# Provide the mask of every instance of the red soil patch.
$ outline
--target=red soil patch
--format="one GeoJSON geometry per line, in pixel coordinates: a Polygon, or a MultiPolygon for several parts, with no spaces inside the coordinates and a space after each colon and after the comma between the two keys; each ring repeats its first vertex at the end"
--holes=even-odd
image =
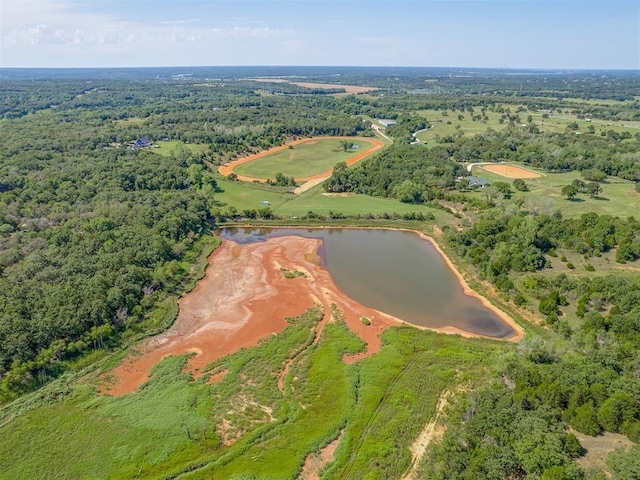
{"type": "MultiPolygon", "coordinates": [[[[304,143],[315,142],[322,139],[329,139],[358,140],[365,141],[373,144],[373,146],[351,157],[346,161],[346,165],[350,166],[361,160],[384,147],[384,143],[372,138],[348,137],[316,137],[301,139],[254,154],[228,163],[219,167],[218,172],[225,177],[232,173],[236,166],[256,160],[288,148],[290,145],[294,146],[304,143]]],[[[315,180],[323,180],[331,176],[333,172],[333,167],[322,172],[312,176],[295,178],[295,182],[307,182],[315,180]]],[[[269,179],[263,178],[258,178],[241,175],[237,175],[237,179],[248,182],[258,181],[264,183],[269,179]]]]}
{"type": "Polygon", "coordinates": [[[291,81],[287,79],[279,78],[260,77],[258,78],[253,78],[254,81],[265,83],[286,83],[312,89],[344,89],[345,92],[330,94],[336,96],[340,96],[363,93],[378,89],[374,87],[350,85],[332,84],[309,82],[305,82],[291,81]]]}
{"type": "Polygon", "coordinates": [[[375,90],[377,89],[374,87],[360,86],[350,85],[332,84],[328,84],[308,82],[291,82],[292,84],[303,87],[313,89],[343,89],[346,91],[343,93],[336,93],[332,95],[337,96],[355,94],[364,93],[375,90]]]}
{"type": "Polygon", "coordinates": [[[520,167],[512,166],[504,164],[484,164],[479,167],[495,174],[508,178],[513,179],[526,179],[537,178],[541,176],[541,175],[537,173],[520,167]]]}
{"type": "Polygon", "coordinates": [[[343,430],[341,430],[339,436],[334,440],[325,446],[317,453],[313,452],[308,455],[303,466],[302,472],[300,473],[299,480],[319,480],[319,474],[326,465],[334,460],[334,453],[338,446],[343,434],[343,430]]]}
{"type": "Polygon", "coordinates": [[[205,278],[201,280],[193,291],[183,296],[179,301],[180,312],[173,326],[164,333],[148,339],[133,350],[132,354],[113,370],[101,378],[110,384],[99,389],[104,393],[119,395],[133,392],[147,380],[152,367],[166,356],[196,353],[188,362],[188,369],[196,375],[208,364],[242,348],[254,346],[262,339],[287,327],[286,317],[297,316],[318,303],[324,308],[325,318],[317,328],[318,337],[325,322],[330,320],[331,304],[335,303],[342,313],[349,328],[364,339],[367,344],[367,352],[348,358],[349,363],[379,351],[381,344],[379,336],[387,327],[400,323],[386,314],[364,307],[342,293],[334,283],[328,271],[319,265],[317,251],[321,240],[296,237],[279,237],[260,243],[240,245],[227,240],[210,256],[205,278]],[[308,276],[291,279],[285,278],[280,267],[293,271],[302,271],[308,276]],[[364,315],[371,320],[372,326],[364,326],[360,320],[364,315]]]}

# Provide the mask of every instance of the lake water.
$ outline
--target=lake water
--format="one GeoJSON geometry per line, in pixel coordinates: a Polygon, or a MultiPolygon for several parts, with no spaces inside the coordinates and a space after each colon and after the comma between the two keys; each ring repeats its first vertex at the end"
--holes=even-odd
{"type": "Polygon", "coordinates": [[[323,242],[319,254],[338,287],[346,294],[363,305],[389,314],[415,325],[434,328],[452,326],[466,331],[497,338],[507,338],[516,332],[477,299],[465,294],[458,280],[433,245],[412,232],[376,229],[338,229],[226,228],[218,232],[222,238],[241,243],[264,241],[268,238],[295,235],[310,238],[319,238],[323,242]]]}

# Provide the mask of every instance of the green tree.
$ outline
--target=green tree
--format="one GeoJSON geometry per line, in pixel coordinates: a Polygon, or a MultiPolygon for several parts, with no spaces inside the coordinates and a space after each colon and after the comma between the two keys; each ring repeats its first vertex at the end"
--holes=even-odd
{"type": "Polygon", "coordinates": [[[588,181],[597,182],[601,182],[607,178],[607,174],[598,169],[585,169],[587,170],[582,170],[581,174],[584,179],[588,181]]]}
{"type": "Polygon", "coordinates": [[[563,187],[561,191],[562,195],[566,196],[568,200],[573,200],[576,196],[578,192],[577,192],[576,188],[572,185],[567,185],[563,187]]]}
{"type": "Polygon", "coordinates": [[[628,422],[632,422],[637,419],[639,411],[638,403],[631,394],[623,392],[616,392],[601,405],[598,414],[598,420],[604,429],[610,432],[619,432],[623,423],[628,422]]]}
{"type": "Polygon", "coordinates": [[[602,190],[602,189],[598,183],[594,182],[589,182],[591,183],[586,184],[584,191],[592,198],[596,196],[603,191],[602,190]]]}
{"type": "Polygon", "coordinates": [[[526,183],[523,179],[515,179],[512,184],[515,190],[523,192],[528,191],[529,189],[526,183]]]}
{"type": "Polygon", "coordinates": [[[405,180],[402,184],[398,185],[395,190],[394,195],[397,199],[404,203],[411,203],[418,204],[423,202],[423,197],[422,192],[420,186],[411,180],[405,180]]]}
{"type": "Polygon", "coordinates": [[[353,148],[353,142],[348,140],[344,140],[340,142],[340,145],[343,151],[346,152],[353,148]]]}

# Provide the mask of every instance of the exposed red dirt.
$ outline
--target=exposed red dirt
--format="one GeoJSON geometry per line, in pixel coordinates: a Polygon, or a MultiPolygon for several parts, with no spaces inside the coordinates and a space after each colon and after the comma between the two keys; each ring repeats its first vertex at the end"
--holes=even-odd
{"type": "Polygon", "coordinates": [[[260,243],[240,245],[227,240],[210,256],[206,274],[193,291],[183,296],[179,301],[180,312],[173,326],[164,333],[148,339],[135,349],[127,359],[103,378],[109,384],[100,388],[103,393],[119,395],[133,392],[147,380],[152,367],[166,356],[196,353],[188,362],[188,369],[197,376],[208,363],[244,348],[256,345],[260,340],[284,329],[287,324],[284,318],[299,315],[320,302],[325,312],[325,318],[318,327],[316,335],[320,334],[323,324],[330,319],[331,305],[335,303],[351,330],[363,338],[367,344],[367,352],[345,359],[352,362],[377,352],[381,345],[380,334],[391,325],[398,325],[399,321],[383,313],[364,307],[342,293],[334,283],[328,271],[319,264],[317,252],[321,240],[296,237],[279,237],[260,243]],[[303,271],[307,277],[285,278],[280,266],[292,271],[303,271]],[[364,326],[360,319],[364,316],[368,317],[373,325],[364,326]]]}
{"type": "MultiPolygon", "coordinates": [[[[303,143],[312,143],[322,139],[328,139],[359,140],[368,142],[373,144],[371,148],[366,149],[351,157],[345,162],[347,166],[351,166],[361,160],[384,147],[384,144],[378,140],[371,138],[349,137],[316,137],[312,138],[306,138],[297,140],[233,161],[219,167],[218,172],[224,176],[229,176],[237,166],[244,164],[286,149],[290,146],[294,146],[303,143]]],[[[295,182],[307,182],[317,180],[323,180],[331,176],[333,168],[329,169],[312,176],[295,178],[295,182]]],[[[242,175],[237,175],[237,178],[242,181],[251,182],[258,181],[264,183],[269,179],[263,178],[250,177],[242,175]]]]}
{"type": "Polygon", "coordinates": [[[541,175],[535,172],[520,167],[503,164],[484,164],[479,167],[488,171],[510,179],[528,179],[537,178],[541,176],[541,175]]]}
{"type": "Polygon", "coordinates": [[[313,452],[308,455],[303,466],[303,469],[298,478],[300,480],[319,480],[319,474],[326,465],[334,460],[334,454],[339,444],[343,434],[343,430],[341,430],[339,436],[334,440],[325,446],[317,452],[313,452]]]}

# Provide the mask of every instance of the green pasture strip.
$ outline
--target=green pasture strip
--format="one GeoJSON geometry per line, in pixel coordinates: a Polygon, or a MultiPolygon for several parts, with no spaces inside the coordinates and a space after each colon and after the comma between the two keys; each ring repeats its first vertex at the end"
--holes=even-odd
{"type": "Polygon", "coordinates": [[[206,152],[208,149],[208,145],[202,144],[186,144],[180,141],[159,141],[153,142],[152,151],[160,155],[168,156],[175,150],[178,145],[182,145],[187,148],[193,153],[198,154],[206,152]]]}
{"type": "Polygon", "coordinates": [[[311,211],[324,217],[330,217],[332,212],[347,216],[362,215],[404,214],[412,212],[435,215],[436,221],[446,223],[451,216],[444,211],[423,205],[406,204],[393,199],[381,198],[358,194],[342,196],[333,196],[323,195],[324,191],[321,184],[299,195],[270,190],[261,185],[229,181],[216,176],[220,191],[215,194],[216,206],[224,211],[233,206],[241,214],[243,210],[256,210],[269,206],[274,212],[284,220],[295,221],[294,217],[300,218],[311,211]],[[267,206],[260,202],[270,202],[267,206]]]}
{"type": "Polygon", "coordinates": [[[236,167],[233,172],[242,175],[258,178],[274,178],[277,173],[282,173],[286,176],[292,176],[297,178],[315,175],[332,168],[336,163],[347,160],[353,156],[373,146],[371,142],[357,138],[347,141],[357,144],[360,148],[344,151],[341,145],[342,139],[332,138],[312,140],[293,146],[236,167]]]}
{"type": "Polygon", "coordinates": [[[364,343],[350,332],[343,322],[326,325],[320,342],[303,354],[287,376],[285,384],[290,411],[285,423],[279,428],[274,430],[272,435],[253,445],[242,455],[220,468],[209,468],[186,478],[231,478],[235,475],[250,474],[260,478],[286,479],[295,477],[301,469],[307,455],[327,444],[337,436],[355,402],[355,379],[351,367],[344,364],[341,360],[343,353],[354,353],[363,349],[364,343]]]}
{"type": "Polygon", "coordinates": [[[394,199],[389,199],[357,194],[343,196],[325,195],[321,184],[299,195],[292,198],[286,203],[275,209],[276,214],[284,217],[301,216],[305,215],[310,211],[325,216],[329,216],[331,211],[351,216],[359,214],[363,215],[370,214],[376,215],[398,213],[402,214],[412,212],[431,213],[438,218],[447,216],[447,213],[427,206],[402,203],[394,199]]]}
{"type": "Polygon", "coordinates": [[[411,327],[389,329],[384,335],[384,345],[379,353],[360,362],[358,401],[345,428],[342,440],[335,453],[336,461],[322,478],[359,479],[377,479],[400,478],[410,466],[411,454],[409,448],[434,414],[439,397],[446,390],[455,390],[461,385],[471,385],[485,377],[490,358],[510,348],[507,344],[481,340],[463,340],[457,337],[416,330],[411,327]]]}
{"type": "Polygon", "coordinates": [[[254,185],[226,180],[217,174],[216,181],[220,190],[214,195],[219,208],[225,209],[231,206],[236,208],[240,212],[246,209],[259,209],[268,206],[274,210],[296,196],[294,194],[290,194],[273,191],[267,189],[261,185],[254,185]],[[269,202],[269,205],[262,204],[261,202],[269,202]]]}
{"type": "MultiPolygon", "coordinates": [[[[605,181],[600,183],[602,191],[599,195],[593,198],[586,194],[580,193],[572,200],[567,200],[561,192],[562,188],[576,179],[584,180],[578,171],[563,173],[545,173],[540,177],[533,179],[523,179],[529,188],[528,192],[514,192],[513,196],[522,198],[525,200],[547,198],[552,200],[555,209],[559,210],[565,218],[581,216],[585,212],[592,212],[625,218],[632,216],[639,218],[638,207],[640,203],[640,193],[636,192],[633,182],[614,177],[608,177],[605,181]]],[[[493,173],[486,170],[481,165],[473,168],[473,174],[494,182],[504,182],[512,184],[513,180],[493,173]]],[[[483,197],[482,189],[479,189],[469,195],[483,197]]],[[[535,170],[525,165],[519,165],[524,168],[535,170]]]]}

